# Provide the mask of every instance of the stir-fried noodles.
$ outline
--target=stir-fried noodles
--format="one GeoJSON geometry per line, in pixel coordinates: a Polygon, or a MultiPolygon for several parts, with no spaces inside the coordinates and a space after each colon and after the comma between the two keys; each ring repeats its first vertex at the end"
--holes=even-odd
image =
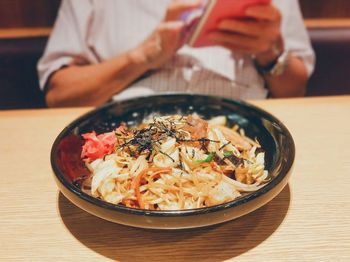
{"type": "Polygon", "coordinates": [[[268,173],[265,169],[264,154],[259,143],[245,136],[243,130],[236,126],[232,128],[226,126],[226,117],[219,116],[206,121],[195,114],[186,116],[174,115],[150,118],[135,128],[122,124],[113,132],[98,135],[94,132],[83,135],[85,142],[82,153],[82,157],[91,172],[91,176],[80,181],[80,185],[83,191],[93,196],[114,204],[120,204],[128,207],[153,210],[175,210],[199,208],[221,204],[234,200],[245,192],[256,191],[267,182],[268,173]]]}

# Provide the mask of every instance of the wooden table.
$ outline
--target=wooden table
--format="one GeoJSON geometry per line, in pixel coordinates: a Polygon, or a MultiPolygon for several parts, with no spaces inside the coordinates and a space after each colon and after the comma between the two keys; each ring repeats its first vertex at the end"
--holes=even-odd
{"type": "Polygon", "coordinates": [[[49,153],[53,141],[64,126],[91,108],[16,111],[0,111],[0,165],[1,169],[0,198],[0,261],[25,260],[46,261],[50,259],[76,261],[109,259],[121,261],[211,261],[233,260],[240,261],[350,261],[350,96],[339,97],[309,98],[282,100],[268,100],[253,103],[273,113],[282,120],[290,130],[295,140],[297,151],[294,171],[288,185],[274,200],[251,214],[227,223],[207,228],[177,231],[157,231],[132,228],[111,223],[95,217],[74,206],[58,191],[54,182],[49,161],[49,153]]]}

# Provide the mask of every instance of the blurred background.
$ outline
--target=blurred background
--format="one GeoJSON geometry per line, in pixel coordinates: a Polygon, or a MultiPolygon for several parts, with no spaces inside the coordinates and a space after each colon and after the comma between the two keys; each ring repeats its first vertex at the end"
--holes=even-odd
{"type": "MultiPolygon", "coordinates": [[[[43,52],[60,4],[60,0],[0,0],[0,109],[11,109],[45,107],[43,95],[39,89],[36,68],[36,64],[43,52]]],[[[302,11],[317,58],[316,70],[309,83],[307,96],[350,94],[350,45],[350,0],[300,0],[302,11]]]]}

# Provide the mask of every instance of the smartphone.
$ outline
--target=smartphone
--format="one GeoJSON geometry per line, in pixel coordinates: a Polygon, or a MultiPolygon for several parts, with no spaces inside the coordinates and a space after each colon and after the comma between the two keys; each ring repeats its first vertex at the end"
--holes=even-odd
{"type": "Polygon", "coordinates": [[[203,47],[212,45],[206,37],[207,34],[212,31],[215,30],[218,24],[222,19],[231,18],[245,18],[245,11],[248,7],[256,5],[269,4],[272,0],[208,0],[206,5],[201,16],[195,26],[191,30],[191,32],[187,42],[190,46],[195,47],[203,47]]]}

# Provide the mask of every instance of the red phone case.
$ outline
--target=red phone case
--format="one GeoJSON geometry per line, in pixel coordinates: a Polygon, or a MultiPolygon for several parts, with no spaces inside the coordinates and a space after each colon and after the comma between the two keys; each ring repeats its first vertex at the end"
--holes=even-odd
{"type": "Polygon", "coordinates": [[[196,27],[194,29],[190,38],[189,39],[188,44],[193,47],[202,47],[211,45],[210,41],[206,37],[207,33],[216,29],[217,25],[221,20],[225,18],[236,17],[245,17],[245,10],[250,6],[261,4],[269,4],[272,0],[210,0],[208,3],[206,8],[196,27]]]}

